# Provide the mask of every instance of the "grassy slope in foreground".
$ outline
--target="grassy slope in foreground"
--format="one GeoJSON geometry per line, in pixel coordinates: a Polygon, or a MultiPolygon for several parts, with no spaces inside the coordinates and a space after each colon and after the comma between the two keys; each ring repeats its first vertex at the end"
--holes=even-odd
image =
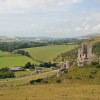
{"type": "Polygon", "coordinates": [[[82,67],[78,67],[77,64],[74,64],[73,66],[69,68],[68,73],[67,73],[60,77],[55,77],[49,80],[49,83],[58,83],[56,81],[58,80],[62,80],[63,83],[70,84],[79,84],[94,85],[100,85],[100,68],[96,68],[95,66],[91,65],[85,65],[82,67]]]}
{"type": "Polygon", "coordinates": [[[52,45],[54,46],[49,46],[39,47],[24,49],[24,50],[29,52],[31,56],[37,60],[44,61],[48,62],[46,61],[52,61],[54,57],[55,57],[59,54],[64,52],[69,51],[77,46],[78,45],[52,45]]]}
{"type": "Polygon", "coordinates": [[[100,100],[100,86],[98,85],[74,85],[64,84],[60,83],[62,84],[53,84],[45,85],[47,84],[43,85],[32,85],[24,86],[9,88],[1,88],[0,91],[0,100],[100,100]]]}
{"type": "Polygon", "coordinates": [[[24,65],[29,61],[34,64],[36,64],[38,63],[25,56],[17,55],[18,54],[13,54],[6,52],[4,52],[0,51],[0,68],[7,67],[19,66],[23,66],[24,65]]]}

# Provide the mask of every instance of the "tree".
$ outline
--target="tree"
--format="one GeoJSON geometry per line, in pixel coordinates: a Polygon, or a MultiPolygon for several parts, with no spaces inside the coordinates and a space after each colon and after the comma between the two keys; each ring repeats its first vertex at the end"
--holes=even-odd
{"type": "Polygon", "coordinates": [[[25,64],[25,68],[27,68],[31,67],[31,63],[29,62],[25,64]]]}

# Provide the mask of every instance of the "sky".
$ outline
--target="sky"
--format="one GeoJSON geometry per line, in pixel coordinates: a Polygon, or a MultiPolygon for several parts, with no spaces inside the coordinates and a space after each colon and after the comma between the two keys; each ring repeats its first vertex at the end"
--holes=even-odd
{"type": "Polygon", "coordinates": [[[0,0],[0,35],[7,36],[11,36],[30,37],[35,37],[42,36],[47,37],[62,38],[77,37],[93,33],[100,33],[100,0],[0,0]]]}

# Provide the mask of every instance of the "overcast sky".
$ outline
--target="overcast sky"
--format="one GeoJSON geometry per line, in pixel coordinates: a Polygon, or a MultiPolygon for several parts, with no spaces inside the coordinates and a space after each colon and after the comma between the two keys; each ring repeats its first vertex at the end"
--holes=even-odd
{"type": "Polygon", "coordinates": [[[100,0],[0,0],[0,35],[11,36],[22,36],[34,37],[38,36],[55,37],[75,37],[92,33],[100,33],[100,0]]]}

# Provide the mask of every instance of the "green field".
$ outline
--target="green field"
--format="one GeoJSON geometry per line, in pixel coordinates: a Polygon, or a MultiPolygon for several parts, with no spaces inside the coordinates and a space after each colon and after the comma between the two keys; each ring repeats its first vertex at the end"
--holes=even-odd
{"type": "Polygon", "coordinates": [[[32,60],[29,58],[25,56],[22,56],[17,54],[7,53],[9,52],[4,52],[0,51],[0,68],[7,67],[21,66],[25,65],[28,61],[29,61],[34,64],[39,64],[37,62],[32,60]]]}
{"type": "MultiPolygon", "coordinates": [[[[59,54],[70,50],[77,46],[78,45],[55,45],[51,46],[37,47],[25,49],[24,50],[29,52],[32,57],[37,60],[44,61],[48,61],[48,62],[53,60],[53,58],[57,56],[59,54]]],[[[6,67],[21,66],[25,65],[26,63],[30,61],[31,63],[35,64],[39,64],[38,62],[34,61],[29,58],[25,56],[23,56],[16,54],[5,52],[0,51],[0,68],[6,67]]]]}
{"type": "Polygon", "coordinates": [[[46,46],[42,47],[28,48],[23,50],[30,52],[29,53],[34,59],[47,62],[52,61],[54,57],[55,57],[61,53],[63,53],[69,51],[77,46],[78,45],[55,45],[51,46],[46,46]]]}

